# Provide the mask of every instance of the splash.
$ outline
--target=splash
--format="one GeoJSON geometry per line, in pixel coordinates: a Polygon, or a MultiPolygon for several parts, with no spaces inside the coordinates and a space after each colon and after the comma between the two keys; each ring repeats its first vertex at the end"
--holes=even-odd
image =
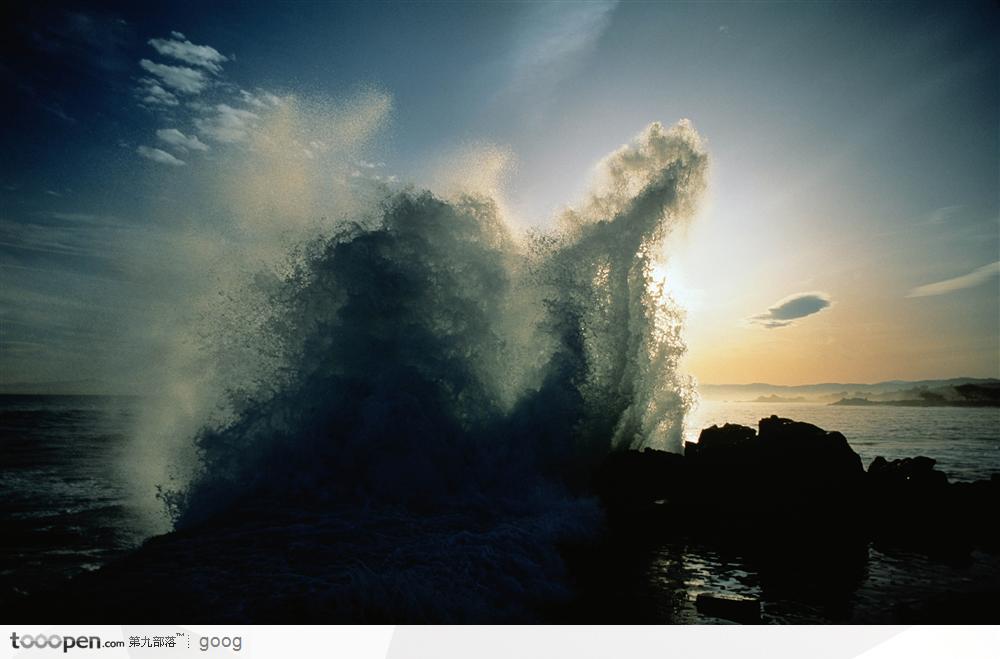
{"type": "Polygon", "coordinates": [[[353,207],[346,220],[319,227],[290,245],[285,257],[251,274],[216,317],[208,361],[224,394],[198,425],[186,462],[190,474],[162,491],[177,528],[193,528],[220,515],[273,520],[274,516],[309,514],[313,529],[336,521],[362,535],[380,520],[394,520],[390,551],[385,537],[356,549],[358,557],[390,553],[394,562],[380,573],[383,588],[404,589],[412,602],[439,602],[441,586],[474,574],[479,583],[494,585],[465,593],[449,611],[478,611],[481,619],[498,619],[496,611],[530,598],[551,598],[564,577],[556,545],[594,530],[599,520],[596,504],[585,494],[589,476],[599,460],[613,449],[648,445],[678,449],[693,388],[677,367],[684,348],[680,332],[681,314],[653,274],[664,236],[690,218],[706,182],[707,158],[699,136],[686,121],[667,129],[656,122],[600,164],[594,188],[582,203],[562,213],[553,232],[515,231],[485,183],[441,198],[426,190],[381,188],[377,200],[353,207]],[[411,583],[414,564],[435,566],[411,583]]]}
{"type": "Polygon", "coordinates": [[[511,495],[511,482],[531,482],[533,487],[575,487],[599,458],[614,448],[647,445],[678,448],[690,391],[676,364],[683,351],[678,310],[669,307],[652,279],[653,255],[667,232],[690,215],[704,183],[706,158],[694,128],[683,122],[667,130],[657,122],[600,164],[601,178],[583,205],[563,212],[556,233],[517,235],[506,225],[493,199],[467,193],[447,202],[426,191],[405,190],[387,194],[367,217],[306,241],[283,273],[256,276],[260,304],[252,310],[256,328],[247,344],[258,348],[257,361],[269,364],[250,382],[231,384],[226,422],[202,428],[196,439],[202,464],[189,487],[170,498],[181,525],[200,519],[249,496],[304,505],[356,501],[413,505],[511,495]]]}

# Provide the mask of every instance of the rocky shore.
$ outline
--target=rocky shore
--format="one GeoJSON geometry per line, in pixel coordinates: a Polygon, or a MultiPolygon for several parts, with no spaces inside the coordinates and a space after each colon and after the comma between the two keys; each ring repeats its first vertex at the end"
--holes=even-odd
{"type": "Polygon", "coordinates": [[[1000,473],[985,481],[952,484],[944,473],[935,468],[935,460],[923,456],[889,461],[877,456],[865,470],[860,457],[842,434],[802,422],[772,416],[760,420],[758,429],[732,424],[703,429],[697,443],[687,442],[683,455],[649,449],[613,453],[604,461],[594,485],[605,505],[612,528],[628,534],[655,534],[666,528],[715,536],[734,537],[767,544],[795,539],[849,539],[900,544],[944,553],[966,552],[974,546],[1000,548],[1000,525],[990,522],[1000,508],[1000,473]]]}
{"type": "MultiPolygon", "coordinates": [[[[724,565],[728,556],[753,567],[767,599],[815,608],[820,621],[900,623],[933,622],[999,622],[1000,610],[1000,526],[993,521],[1000,506],[1000,475],[974,483],[953,483],[925,456],[889,461],[879,457],[866,467],[843,435],[806,423],[771,416],[760,420],[758,429],[732,424],[703,429],[697,443],[687,442],[683,455],[649,449],[622,451],[607,456],[594,482],[608,515],[607,543],[597,552],[579,556],[578,575],[592,574],[601,565],[642,562],[653,548],[716,554],[724,565]],[[904,566],[885,579],[884,589],[905,590],[906,598],[875,592],[872,601],[858,610],[856,592],[861,585],[878,582],[869,556],[885,553],[904,566]],[[990,578],[974,582],[965,574],[974,557],[988,561],[990,578]],[[941,593],[921,581],[918,563],[938,582],[953,580],[941,593]],[[907,562],[913,564],[913,581],[907,585],[907,562]]],[[[723,589],[697,596],[698,611],[710,617],[740,622],[758,622],[760,603],[750,602],[723,589]]],[[[617,597],[628,610],[627,600],[643,599],[642,592],[616,593],[615,577],[604,577],[598,582],[584,580],[600,610],[617,597]]]]}
{"type": "Polygon", "coordinates": [[[1000,477],[972,483],[951,483],[927,456],[896,460],[875,459],[866,467],[841,433],[774,416],[760,420],[758,429],[732,424],[704,429],[697,443],[687,443],[683,455],[649,449],[613,452],[602,461],[582,501],[598,500],[604,516],[603,530],[560,547],[562,566],[530,553],[548,522],[528,517],[495,519],[456,511],[396,517],[375,515],[373,510],[305,511],[273,506],[233,511],[223,520],[151,539],[134,553],[93,573],[77,577],[55,592],[32,594],[11,607],[13,617],[51,615],[86,621],[129,620],[168,622],[178,616],[221,622],[507,622],[618,623],[709,622],[1000,623],[1000,527],[994,520],[1000,505],[1000,477]],[[523,587],[543,567],[560,579],[535,600],[524,597],[523,587]]]}

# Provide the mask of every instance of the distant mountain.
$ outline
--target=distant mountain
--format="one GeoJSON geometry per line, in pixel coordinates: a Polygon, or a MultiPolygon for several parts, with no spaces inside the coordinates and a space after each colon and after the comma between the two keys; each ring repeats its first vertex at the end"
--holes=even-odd
{"type": "Polygon", "coordinates": [[[799,403],[810,402],[807,398],[799,396],[800,397],[784,397],[772,394],[767,396],[759,396],[753,400],[743,401],[741,402],[766,403],[799,403]]]}
{"type": "Polygon", "coordinates": [[[969,383],[936,387],[916,387],[865,397],[843,398],[831,404],[835,405],[879,405],[917,407],[1000,407],[1000,382],[993,381],[984,383],[969,383]]]}
{"type": "MultiPolygon", "coordinates": [[[[826,383],[803,385],[776,385],[765,383],[739,384],[701,384],[698,389],[703,397],[710,400],[745,401],[773,396],[780,398],[804,398],[806,402],[831,403],[844,399],[863,399],[871,401],[885,401],[920,400],[925,392],[942,395],[947,400],[963,400],[966,396],[963,391],[970,395],[989,395],[990,391],[1000,389],[1000,380],[993,378],[949,378],[951,379],[913,381],[895,380],[869,384],[861,383],[826,383]],[[982,389],[968,389],[969,385],[982,389]]],[[[761,402],[778,402],[770,399],[761,402]]]]}

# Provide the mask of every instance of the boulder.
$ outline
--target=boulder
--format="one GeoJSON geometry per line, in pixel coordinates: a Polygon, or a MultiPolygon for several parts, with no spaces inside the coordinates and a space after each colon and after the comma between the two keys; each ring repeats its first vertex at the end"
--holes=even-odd
{"type": "Polygon", "coordinates": [[[933,459],[923,456],[889,461],[882,457],[875,458],[866,472],[860,458],[840,432],[830,432],[811,424],[772,416],[759,421],[759,431],[733,423],[703,429],[697,443],[686,443],[684,456],[651,449],[615,452],[607,457],[595,477],[595,489],[613,516],[639,529],[663,525],[709,537],[736,537],[772,545],[779,542],[820,540],[823,545],[835,539],[852,544],[868,538],[899,544],[966,549],[971,542],[1000,543],[1000,532],[986,522],[1000,506],[1000,478],[974,483],[950,484],[933,459]]]}
{"type": "Polygon", "coordinates": [[[860,498],[865,473],[859,455],[853,451],[842,434],[824,430],[814,425],[773,416],[759,421],[759,434],[749,427],[731,424],[703,429],[697,444],[687,444],[685,454],[691,464],[692,495],[701,507],[740,518],[770,518],[787,521],[787,515],[794,514],[812,524],[823,523],[833,514],[846,517],[860,498]]]}
{"type": "Polygon", "coordinates": [[[867,473],[867,481],[873,486],[879,488],[892,488],[911,496],[917,491],[940,490],[946,487],[948,483],[946,473],[934,469],[936,460],[923,456],[899,459],[888,461],[881,456],[877,456],[870,464],[867,473]]]}
{"type": "Polygon", "coordinates": [[[685,458],[679,454],[647,448],[641,451],[629,450],[612,453],[605,460],[595,477],[595,489],[607,505],[617,508],[636,508],[676,499],[686,490],[687,480],[685,458]]]}
{"type": "Polygon", "coordinates": [[[753,443],[757,433],[750,427],[728,423],[721,427],[714,425],[701,431],[698,443],[686,442],[685,447],[685,456],[709,459],[716,457],[726,459],[737,454],[745,453],[753,449],[753,443]]]}
{"type": "Polygon", "coordinates": [[[760,602],[758,599],[728,594],[702,593],[696,596],[696,609],[703,615],[719,618],[745,624],[755,624],[761,622],[760,602]]]}
{"type": "Polygon", "coordinates": [[[864,470],[860,456],[852,449],[844,436],[840,432],[827,431],[812,424],[772,416],[759,421],[759,440],[763,456],[769,463],[770,471],[798,476],[797,480],[804,480],[825,485],[833,483],[857,483],[864,478],[864,470]]]}

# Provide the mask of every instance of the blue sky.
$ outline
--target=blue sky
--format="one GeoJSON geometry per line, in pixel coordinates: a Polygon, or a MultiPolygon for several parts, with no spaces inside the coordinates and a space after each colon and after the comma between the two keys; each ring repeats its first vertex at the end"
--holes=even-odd
{"type": "MultiPolygon", "coordinates": [[[[6,9],[0,81],[7,87],[0,182],[1,381],[98,379],[125,383],[128,371],[159,348],[150,320],[183,303],[184,266],[160,257],[183,226],[223,242],[232,239],[227,218],[247,209],[219,190],[222,172],[240,169],[268,130],[262,117],[293,96],[312,124],[350,122],[352,132],[316,128],[315,151],[340,150],[344,173],[395,184],[437,185],[442,167],[468,153],[469,169],[489,168],[487,153],[497,155],[502,182],[490,190],[501,196],[513,225],[547,227],[554,212],[583,192],[594,163],[656,119],[667,124],[688,117],[708,142],[713,179],[704,210],[688,230],[671,239],[665,274],[688,311],[689,368],[701,381],[809,381],[1000,375],[998,180],[998,10],[990,3],[951,6],[914,3],[456,3],[425,4],[242,3],[195,6],[133,4],[6,9]]],[[[308,212],[323,214],[323,196],[309,192],[308,212]]],[[[274,199],[255,199],[254,209],[275,209],[274,199]]]]}

